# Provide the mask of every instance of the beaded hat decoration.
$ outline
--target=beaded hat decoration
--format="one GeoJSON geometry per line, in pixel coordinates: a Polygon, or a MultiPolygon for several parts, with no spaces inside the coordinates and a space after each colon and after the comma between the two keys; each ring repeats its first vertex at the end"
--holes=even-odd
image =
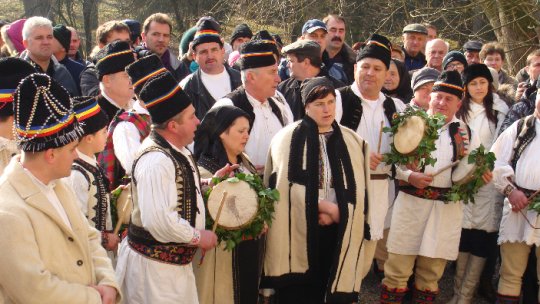
{"type": "Polygon", "coordinates": [[[18,145],[23,151],[32,152],[38,152],[53,148],[58,148],[66,145],[80,138],[83,134],[83,130],[75,117],[72,100],[66,90],[52,78],[45,74],[34,73],[22,80],[15,93],[14,98],[14,136],[18,145]]]}
{"type": "Polygon", "coordinates": [[[96,60],[96,68],[98,72],[99,77],[100,81],[104,75],[113,74],[119,72],[124,71],[127,66],[135,61],[133,52],[129,43],[125,41],[116,40],[108,44],[96,54],[95,58],[96,60]]]}
{"type": "Polygon", "coordinates": [[[108,117],[106,113],[102,110],[97,101],[96,97],[88,97],[82,96],[73,98],[75,115],[82,128],[84,131],[84,135],[89,135],[95,133],[108,125],[108,117]]]}
{"type": "Polygon", "coordinates": [[[146,82],[139,95],[140,98],[144,103],[150,114],[153,123],[161,124],[165,122],[179,113],[189,106],[192,102],[188,95],[182,90],[179,84],[171,73],[168,71],[152,77],[146,82]]]}
{"type": "Polygon", "coordinates": [[[130,77],[132,82],[135,94],[138,95],[146,82],[149,79],[154,76],[163,73],[167,71],[162,62],[160,58],[157,55],[153,54],[148,56],[141,58],[133,63],[126,67],[126,71],[130,77]]]}
{"type": "Polygon", "coordinates": [[[0,76],[0,117],[7,117],[13,115],[13,106],[14,94],[17,87],[22,79],[31,74],[36,72],[35,68],[30,63],[20,58],[9,57],[0,59],[0,76]]]}

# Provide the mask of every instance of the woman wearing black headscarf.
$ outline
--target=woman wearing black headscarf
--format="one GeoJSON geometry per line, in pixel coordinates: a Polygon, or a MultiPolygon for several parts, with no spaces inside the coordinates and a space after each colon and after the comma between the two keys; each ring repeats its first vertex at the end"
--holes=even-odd
{"type": "MultiPolygon", "coordinates": [[[[262,269],[262,255],[264,251],[264,238],[244,240],[231,251],[226,251],[223,244],[205,253],[204,264],[194,268],[198,295],[200,304],[218,303],[235,304],[246,304],[257,303],[260,276],[262,269]]],[[[227,165],[238,165],[236,172],[256,174],[256,170],[243,151],[249,138],[250,123],[248,113],[234,106],[216,107],[207,112],[197,130],[194,141],[194,156],[199,167],[201,178],[211,178],[217,170],[227,165]]]]}
{"type": "Polygon", "coordinates": [[[403,62],[399,60],[392,58],[390,62],[389,72],[384,84],[382,92],[391,97],[398,98],[405,103],[408,103],[412,99],[413,93],[411,86],[411,78],[403,62]]]}

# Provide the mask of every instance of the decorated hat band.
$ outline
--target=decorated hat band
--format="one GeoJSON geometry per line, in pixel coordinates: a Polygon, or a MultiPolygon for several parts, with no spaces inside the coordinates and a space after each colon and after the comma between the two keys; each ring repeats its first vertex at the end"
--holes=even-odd
{"type": "Polygon", "coordinates": [[[146,107],[149,108],[150,108],[168,99],[172,96],[176,94],[177,92],[181,90],[181,89],[180,85],[177,85],[169,92],[164,95],[159,97],[155,99],[145,103],[146,107]]]}
{"type": "Polygon", "coordinates": [[[267,43],[276,45],[276,42],[273,40],[265,39],[261,39],[263,40],[258,40],[264,43],[267,43]]]}
{"type": "Polygon", "coordinates": [[[75,115],[71,113],[59,119],[58,123],[41,126],[33,126],[25,128],[19,125],[16,125],[16,130],[18,135],[22,137],[27,138],[45,137],[56,133],[68,126],[74,121],[75,115]]]}
{"type": "Polygon", "coordinates": [[[134,52],[131,49],[129,50],[127,50],[111,54],[108,55],[98,60],[98,63],[102,62],[113,57],[114,57],[127,54],[131,54],[134,52]]]}
{"type": "Polygon", "coordinates": [[[465,90],[464,88],[458,86],[443,82],[439,81],[434,83],[435,86],[443,86],[454,89],[458,90],[462,92],[466,91],[465,90]]]}
{"type": "Polygon", "coordinates": [[[387,50],[390,51],[390,49],[385,45],[384,44],[374,40],[370,40],[365,44],[368,45],[372,45],[372,44],[382,47],[387,50]]]}
{"type": "Polygon", "coordinates": [[[86,107],[76,111],[75,115],[79,122],[81,122],[93,116],[94,116],[100,112],[100,108],[96,99],[94,102],[86,107]]]}
{"type": "Polygon", "coordinates": [[[268,56],[273,56],[274,53],[272,52],[255,52],[253,53],[249,53],[241,54],[241,58],[255,57],[268,56]]]}
{"type": "Polygon", "coordinates": [[[197,31],[194,37],[194,39],[201,38],[199,37],[211,36],[220,37],[218,32],[214,30],[210,30],[209,29],[205,30],[197,31]]]}
{"type": "Polygon", "coordinates": [[[0,89],[0,102],[2,103],[6,103],[13,102],[14,98],[13,95],[15,91],[15,89],[0,89]]]}
{"type": "Polygon", "coordinates": [[[166,72],[168,70],[164,67],[163,67],[147,75],[140,79],[132,85],[135,87],[136,87],[142,84],[150,78],[156,75],[166,72]]]}

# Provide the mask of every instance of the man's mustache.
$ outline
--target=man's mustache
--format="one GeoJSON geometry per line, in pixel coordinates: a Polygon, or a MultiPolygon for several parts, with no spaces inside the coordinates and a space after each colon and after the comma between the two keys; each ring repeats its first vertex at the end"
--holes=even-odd
{"type": "Polygon", "coordinates": [[[336,36],[332,38],[331,41],[337,41],[342,42],[342,39],[340,37],[336,36]]]}

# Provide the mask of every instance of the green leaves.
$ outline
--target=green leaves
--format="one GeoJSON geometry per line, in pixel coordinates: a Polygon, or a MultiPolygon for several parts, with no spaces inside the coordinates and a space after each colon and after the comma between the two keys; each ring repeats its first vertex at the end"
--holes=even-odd
{"type": "Polygon", "coordinates": [[[486,152],[485,147],[481,145],[477,148],[469,153],[467,161],[470,164],[475,164],[476,168],[474,169],[473,176],[471,181],[460,185],[453,185],[450,191],[447,195],[446,200],[448,203],[449,201],[456,202],[461,201],[465,204],[470,202],[474,203],[474,197],[478,191],[484,184],[482,176],[486,171],[490,171],[494,169],[494,165],[496,158],[495,154],[492,152],[486,152]]]}
{"type": "Polygon", "coordinates": [[[429,115],[423,110],[412,107],[408,107],[401,113],[397,113],[392,120],[392,127],[388,128],[388,127],[383,128],[383,132],[390,133],[393,137],[397,132],[399,127],[403,125],[409,117],[417,116],[423,119],[426,125],[424,136],[418,146],[413,153],[405,155],[397,151],[393,143],[391,143],[391,151],[383,155],[383,162],[390,165],[407,165],[418,161],[418,167],[423,167],[427,165],[433,165],[436,163],[436,159],[431,157],[431,152],[436,150],[435,142],[439,137],[438,130],[445,124],[445,117],[441,114],[429,115]]]}
{"type": "MultiPolygon", "coordinates": [[[[225,249],[230,251],[236,247],[242,240],[256,238],[260,235],[266,225],[271,226],[275,209],[275,202],[279,200],[279,191],[276,189],[265,188],[262,181],[261,177],[257,175],[241,173],[237,173],[234,177],[226,178],[213,178],[212,182],[215,186],[222,181],[235,182],[244,181],[248,183],[251,188],[255,190],[258,196],[258,211],[254,220],[247,226],[237,230],[228,230],[224,229],[218,225],[216,232],[219,243],[225,242],[225,249]]],[[[208,212],[206,212],[206,225],[208,229],[212,229],[214,222],[208,212]]],[[[205,200],[207,200],[212,189],[209,189],[205,195],[205,200]]]]}
{"type": "Polygon", "coordinates": [[[540,195],[536,195],[530,203],[528,207],[529,210],[533,210],[537,212],[538,213],[540,213],[540,195]]]}

